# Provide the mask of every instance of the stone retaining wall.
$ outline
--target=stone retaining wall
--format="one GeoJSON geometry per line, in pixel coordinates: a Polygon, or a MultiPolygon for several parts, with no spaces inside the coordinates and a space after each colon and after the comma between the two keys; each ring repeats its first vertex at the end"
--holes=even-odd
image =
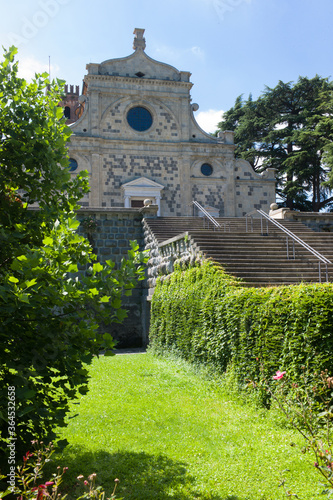
{"type": "Polygon", "coordinates": [[[327,213],[307,212],[303,212],[295,211],[285,208],[280,208],[275,210],[271,210],[269,214],[272,217],[276,219],[282,219],[295,221],[300,222],[309,227],[313,230],[319,232],[333,232],[333,213],[329,212],[327,213]]]}
{"type": "MultiPolygon", "coordinates": [[[[144,243],[142,223],[142,214],[138,209],[110,208],[91,208],[87,209],[79,209],[78,218],[81,222],[78,232],[88,238],[98,259],[102,263],[109,259],[115,262],[118,267],[122,259],[126,258],[130,245],[129,240],[136,240],[140,246],[140,250],[144,250],[144,243]]],[[[110,333],[118,341],[117,348],[136,347],[141,347],[147,344],[148,327],[146,306],[147,286],[146,281],[141,281],[133,291],[131,297],[124,297],[123,303],[128,312],[128,316],[122,324],[101,325],[101,331],[110,333]]]]}
{"type": "Polygon", "coordinates": [[[193,241],[188,232],[185,232],[164,242],[159,244],[154,235],[147,224],[143,220],[144,230],[145,249],[149,250],[150,258],[148,262],[148,267],[147,271],[148,275],[147,281],[148,291],[148,295],[147,300],[150,301],[156,284],[157,277],[165,276],[172,273],[174,269],[174,265],[177,263],[183,264],[184,268],[194,264],[196,260],[201,257],[193,241]]]}

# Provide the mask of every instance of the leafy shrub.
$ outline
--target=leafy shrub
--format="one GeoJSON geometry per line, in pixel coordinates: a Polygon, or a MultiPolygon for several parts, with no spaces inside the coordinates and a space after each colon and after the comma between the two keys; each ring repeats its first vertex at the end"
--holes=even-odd
{"type": "MultiPolygon", "coordinates": [[[[333,455],[332,430],[333,377],[327,377],[327,371],[308,373],[304,372],[298,383],[288,381],[288,375],[286,371],[277,371],[276,375],[272,377],[276,382],[275,388],[264,378],[263,384],[270,395],[276,408],[283,415],[287,422],[304,438],[304,445],[301,450],[302,454],[309,453],[314,460],[313,464],[321,478],[321,482],[324,488],[323,493],[329,498],[333,498],[333,455]]],[[[280,486],[283,486],[287,496],[299,497],[287,488],[283,477],[280,486]]]]}
{"type": "Polygon", "coordinates": [[[193,362],[201,362],[212,365],[221,373],[232,367],[233,372],[240,381],[257,383],[261,380],[263,373],[272,374],[279,368],[287,367],[291,377],[298,379],[305,368],[309,371],[328,370],[331,374],[333,370],[333,288],[332,284],[305,284],[267,288],[244,288],[211,262],[206,261],[199,267],[194,267],[186,271],[177,270],[171,275],[158,283],[153,297],[150,336],[150,345],[153,350],[171,349],[178,352],[184,358],[193,362]]]}
{"type": "MultiPolygon", "coordinates": [[[[52,442],[46,447],[42,441],[33,440],[31,443],[33,447],[33,451],[27,451],[23,457],[23,464],[19,466],[6,476],[0,476],[2,483],[6,489],[0,492],[1,499],[11,494],[16,496],[19,500],[42,500],[47,497],[50,500],[65,500],[67,493],[65,494],[60,492],[64,474],[68,471],[68,467],[57,467],[57,472],[53,474],[49,481],[43,480],[44,467],[49,462],[54,451],[52,442]]],[[[77,477],[78,482],[77,486],[81,485],[84,490],[82,493],[74,494],[77,500],[89,499],[104,500],[105,496],[105,492],[102,487],[96,485],[96,479],[97,473],[89,474],[86,480],[82,474],[77,477]]],[[[115,493],[119,480],[115,478],[115,485],[112,493],[108,500],[116,499],[115,493]]],[[[117,500],[122,500],[119,496],[117,500]]]]}
{"type": "Polygon", "coordinates": [[[138,279],[144,279],[144,254],[138,251],[138,245],[133,241],[127,257],[116,270],[113,262],[99,263],[87,239],[77,233],[78,223],[75,213],[79,208],[78,201],[89,191],[88,172],[82,172],[71,179],[67,148],[71,130],[66,126],[59,103],[64,81],[50,82],[47,74],[36,76],[31,84],[18,77],[18,64],[14,60],[16,49],[11,47],[0,64],[0,326],[0,451],[0,466],[5,467],[10,446],[13,455],[22,453],[33,437],[50,439],[55,428],[64,424],[70,401],[78,395],[87,392],[88,372],[85,366],[102,349],[111,349],[115,346],[111,334],[98,335],[97,330],[101,319],[120,323],[127,315],[121,306],[123,295],[130,295],[138,279]]]}

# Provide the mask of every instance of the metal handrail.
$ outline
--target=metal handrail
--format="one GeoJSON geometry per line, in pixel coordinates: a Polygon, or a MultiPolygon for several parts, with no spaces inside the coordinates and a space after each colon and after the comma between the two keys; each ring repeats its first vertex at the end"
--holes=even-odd
{"type": "Polygon", "coordinates": [[[213,225],[218,228],[221,228],[221,226],[215,219],[215,218],[210,215],[205,208],[200,205],[197,201],[192,201],[192,204],[196,206],[204,215],[206,218],[207,216],[208,221],[212,222],[213,225]]]}
{"type": "MultiPolygon", "coordinates": [[[[259,211],[257,209],[253,210],[253,211],[246,214],[245,213],[246,227],[246,234],[248,231],[248,217],[250,217],[251,223],[251,232],[253,232],[253,217],[251,217],[259,211]]],[[[263,232],[263,230],[262,217],[260,218],[261,222],[261,234],[264,235],[268,235],[268,220],[266,220],[266,233],[263,232]]]]}
{"type": "MultiPolygon", "coordinates": [[[[321,269],[320,262],[324,263],[326,267],[326,281],[328,281],[328,270],[327,265],[332,264],[331,261],[317,251],[293,233],[262,210],[261,209],[256,211],[268,221],[272,223],[286,234],[287,234],[287,257],[289,260],[289,256],[288,235],[295,243],[295,241],[301,245],[318,259],[319,271],[319,282],[321,282],[321,269]]],[[[295,260],[295,249],[293,252],[293,257],[295,260]]]]}

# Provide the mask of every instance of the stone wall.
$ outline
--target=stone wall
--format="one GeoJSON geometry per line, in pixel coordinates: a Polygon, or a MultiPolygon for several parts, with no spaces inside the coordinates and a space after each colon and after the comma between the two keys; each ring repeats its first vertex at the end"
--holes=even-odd
{"type": "MultiPolygon", "coordinates": [[[[126,113],[131,104],[132,100],[126,98],[119,101],[119,96],[114,97],[114,103],[110,105],[110,97],[108,96],[103,104],[107,109],[103,113],[103,118],[100,125],[100,132],[103,137],[112,139],[116,136],[122,139],[136,139],[137,133],[129,127],[126,118],[126,113]]],[[[167,107],[163,105],[158,101],[151,99],[148,104],[149,109],[153,114],[156,126],[152,127],[151,131],[146,134],[147,140],[159,140],[162,136],[164,141],[175,140],[179,138],[179,126],[174,116],[169,112],[167,107]]]]}
{"type": "Polygon", "coordinates": [[[333,232],[333,213],[327,212],[329,213],[305,212],[293,211],[284,207],[279,209],[271,210],[269,214],[272,218],[279,219],[292,220],[300,222],[309,227],[313,230],[319,232],[333,232]]]}
{"type": "Polygon", "coordinates": [[[181,196],[180,177],[177,159],[171,156],[146,154],[111,154],[105,155],[102,159],[102,183],[103,187],[102,200],[102,206],[124,207],[124,199],[121,187],[124,182],[125,174],[127,179],[136,179],[142,177],[152,178],[156,182],[164,184],[162,203],[162,211],[164,215],[181,215],[181,196]]]}
{"type": "Polygon", "coordinates": [[[202,258],[198,250],[196,245],[193,241],[187,231],[183,233],[159,244],[154,235],[147,224],[143,220],[144,232],[145,249],[149,251],[150,258],[148,262],[147,277],[148,295],[146,300],[150,301],[155,287],[157,278],[171,274],[174,270],[175,263],[179,263],[185,268],[195,264],[196,260],[202,258]]]}
{"type": "MultiPolygon", "coordinates": [[[[78,214],[78,218],[81,222],[78,232],[88,238],[92,245],[99,262],[102,263],[109,259],[115,262],[116,266],[120,265],[122,259],[126,258],[128,250],[130,249],[130,240],[136,240],[139,244],[140,250],[144,250],[144,244],[142,222],[142,215],[138,209],[123,209],[125,208],[114,209],[81,209],[78,214]],[[96,222],[94,231],[87,231],[85,221],[89,218],[93,218],[96,222]]],[[[140,347],[146,344],[147,340],[148,330],[146,304],[147,289],[146,281],[141,281],[133,291],[132,296],[128,297],[124,297],[124,306],[128,312],[128,316],[122,324],[101,325],[101,331],[108,331],[118,342],[117,347],[140,347]]]]}

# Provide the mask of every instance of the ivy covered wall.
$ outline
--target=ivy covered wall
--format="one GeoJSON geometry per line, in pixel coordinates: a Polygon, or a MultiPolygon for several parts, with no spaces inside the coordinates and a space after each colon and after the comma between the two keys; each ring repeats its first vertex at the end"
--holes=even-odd
{"type": "Polygon", "coordinates": [[[229,367],[233,368],[240,380],[259,381],[262,368],[268,376],[288,367],[288,373],[297,380],[304,366],[315,371],[327,369],[333,374],[333,285],[329,283],[321,284],[305,284],[266,288],[246,288],[226,274],[222,269],[207,260],[193,268],[183,269],[179,266],[173,274],[158,280],[152,300],[150,335],[150,344],[153,350],[173,350],[189,361],[210,364],[222,373],[229,367]]]}

